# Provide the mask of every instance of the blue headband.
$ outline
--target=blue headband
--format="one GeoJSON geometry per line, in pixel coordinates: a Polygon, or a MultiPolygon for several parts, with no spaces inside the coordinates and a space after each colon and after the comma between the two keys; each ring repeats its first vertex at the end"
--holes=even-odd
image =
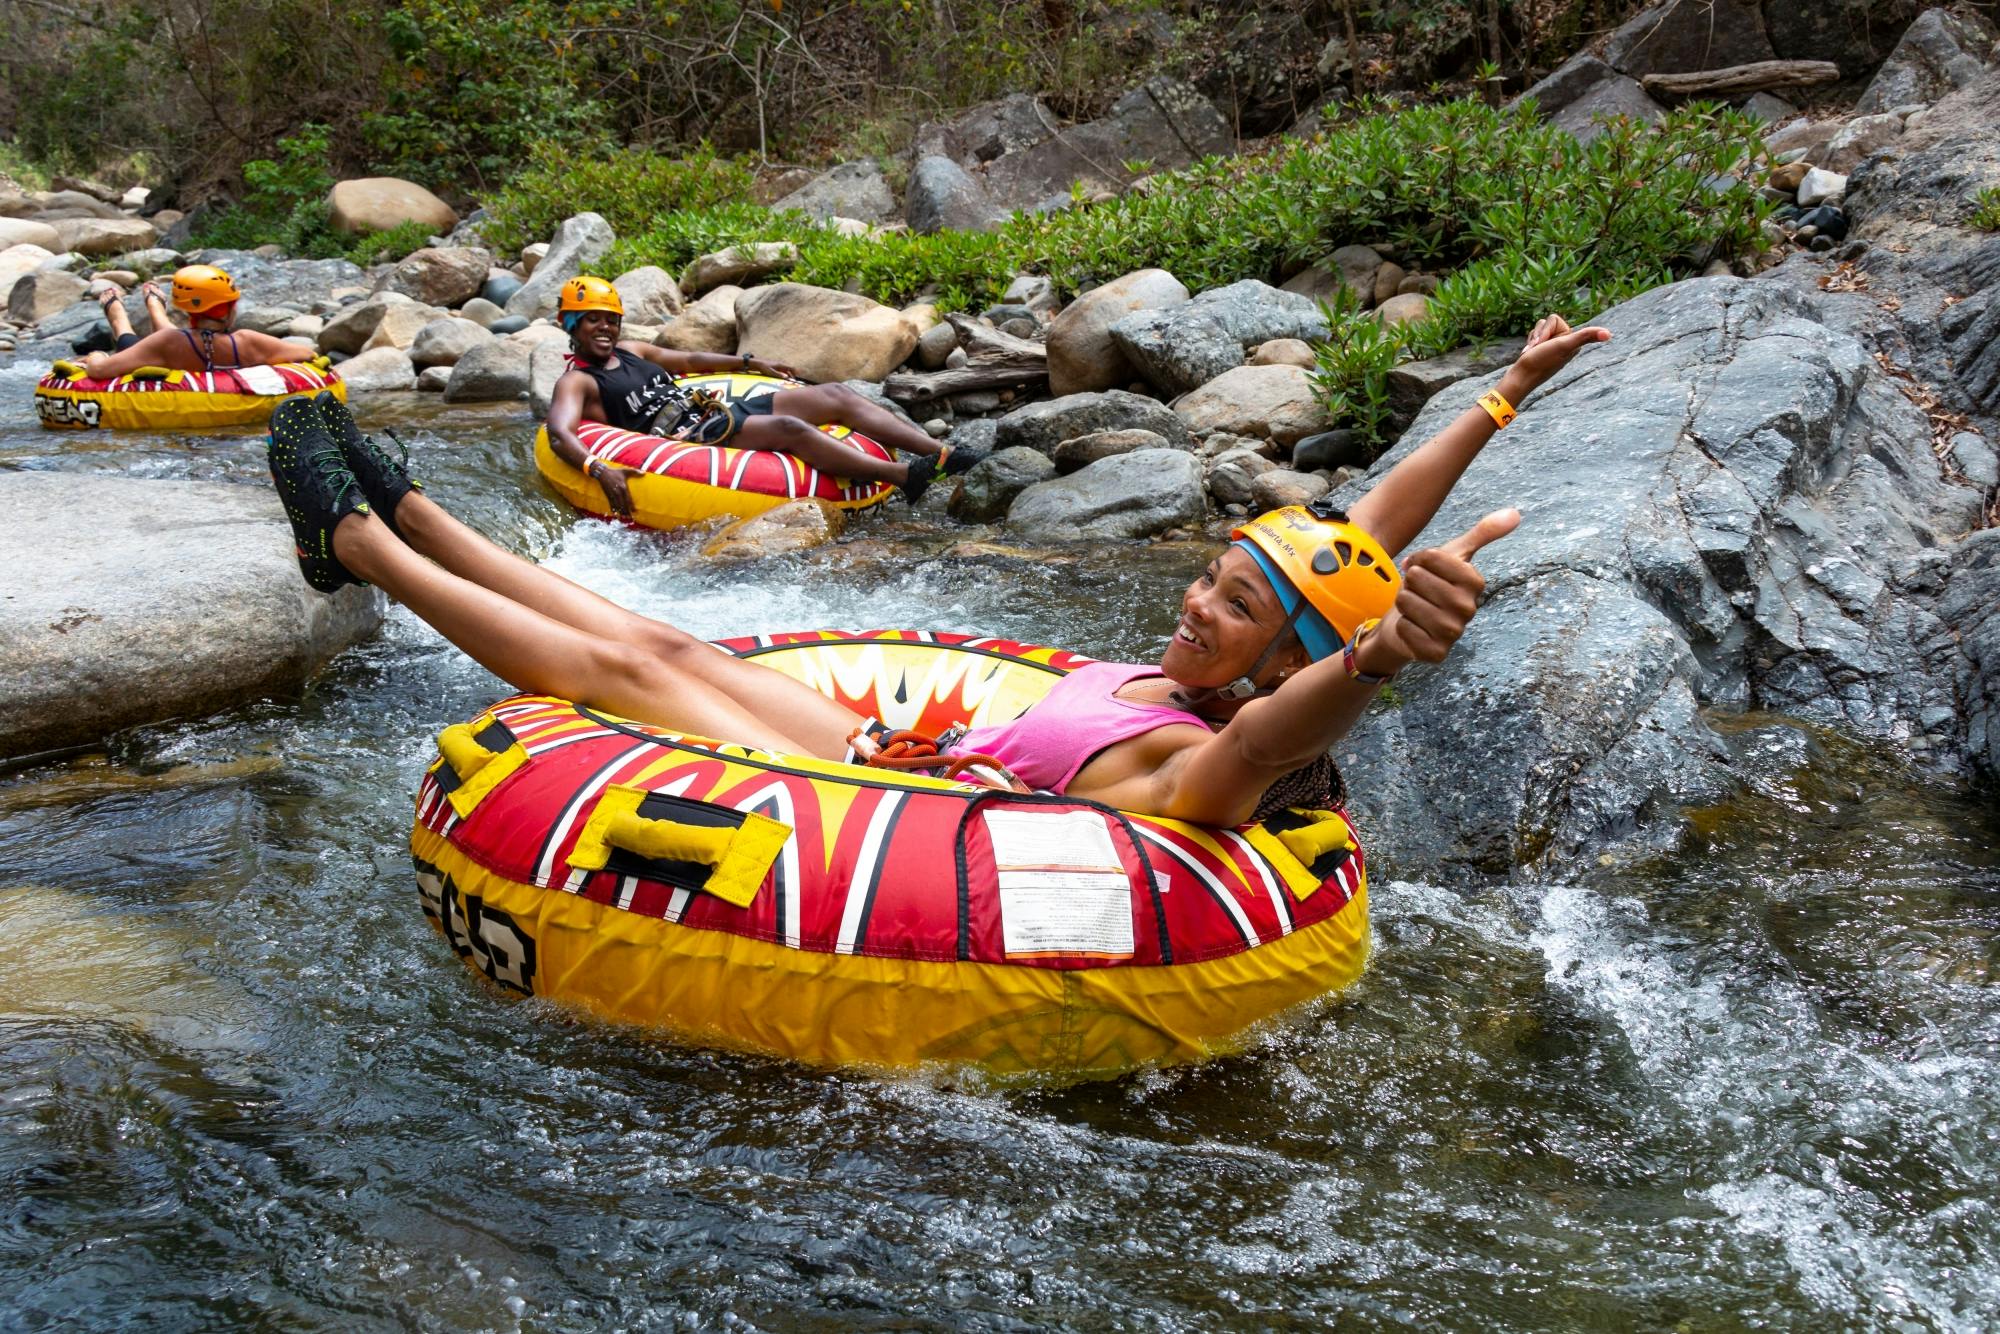
{"type": "MultiPolygon", "coordinates": [[[[1319,661],[1338,655],[1345,647],[1345,640],[1326,617],[1308,602],[1295,618],[1294,627],[1310,658],[1319,661]]],[[[1263,552],[1247,539],[1237,539],[1233,545],[1244,550],[1256,561],[1288,615],[1298,608],[1302,595],[1291,582],[1281,574],[1263,552]]]]}
{"type": "Polygon", "coordinates": [[[561,316],[562,326],[566,333],[573,335],[577,326],[584,312],[578,311],[563,312],[561,316]]]}

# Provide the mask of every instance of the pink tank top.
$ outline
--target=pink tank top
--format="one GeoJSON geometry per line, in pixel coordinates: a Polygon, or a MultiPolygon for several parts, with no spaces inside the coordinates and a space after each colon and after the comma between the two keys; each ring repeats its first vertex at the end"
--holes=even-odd
{"type": "Polygon", "coordinates": [[[1156,666],[1098,662],[1071,671],[1023,715],[1008,723],[971,729],[950,753],[975,752],[992,755],[1034,789],[1061,793],[1088,760],[1113,744],[1168,725],[1207,725],[1186,711],[1166,705],[1115,698],[1115,692],[1133,680],[1161,674],[1156,666]]]}

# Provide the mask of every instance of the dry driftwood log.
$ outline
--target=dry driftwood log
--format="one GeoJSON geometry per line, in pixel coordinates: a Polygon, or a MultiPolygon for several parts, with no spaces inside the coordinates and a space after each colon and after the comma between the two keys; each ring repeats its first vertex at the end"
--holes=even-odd
{"type": "Polygon", "coordinates": [[[1841,78],[1838,66],[1830,62],[1806,60],[1771,60],[1713,70],[1663,74],[1648,74],[1640,81],[1646,93],[1660,100],[1675,101],[1706,97],[1725,97],[1783,88],[1793,88],[1835,83],[1841,78]]]}
{"type": "Polygon", "coordinates": [[[1039,341],[1024,339],[987,327],[966,314],[955,313],[946,317],[958,334],[960,347],[967,353],[966,365],[934,372],[903,371],[890,375],[883,383],[884,392],[896,401],[922,403],[960,392],[1015,387],[1046,378],[1048,372],[1045,345],[1039,341]]]}

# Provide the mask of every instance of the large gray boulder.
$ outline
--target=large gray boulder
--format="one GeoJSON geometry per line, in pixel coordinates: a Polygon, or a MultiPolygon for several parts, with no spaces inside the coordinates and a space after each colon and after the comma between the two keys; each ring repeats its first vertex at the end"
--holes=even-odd
{"type": "Polygon", "coordinates": [[[1272,339],[1291,338],[1313,342],[1325,340],[1329,332],[1319,305],[1307,296],[1277,289],[1256,280],[1246,280],[1204,292],[1185,303],[1135,312],[1112,323],[1111,334],[1129,361],[1151,385],[1172,396],[1186,393],[1245,363],[1248,349],[1272,339]]]}
{"type": "Polygon", "coordinates": [[[1219,432],[1234,436],[1262,438],[1288,448],[1301,439],[1328,427],[1325,409],[1306,369],[1289,363],[1237,366],[1175,401],[1173,408],[1194,436],[1203,438],[1219,432]]]}
{"type": "MultiPolygon", "coordinates": [[[[1448,540],[1497,507],[1519,506],[1522,530],[1479,554],[1489,590],[1487,605],[1445,663],[1403,673],[1398,707],[1375,709],[1336,754],[1386,781],[1355,794],[1363,826],[1400,857],[1399,874],[1566,865],[1611,845],[1661,846],[1679,835],[1678,807],[1718,799],[1733,788],[1724,744],[1702,715],[1704,707],[1773,709],[1943,754],[1963,744],[1956,686],[1964,661],[1927,599],[1951,541],[1978,521],[1979,490],[1945,480],[1930,450],[1929,424],[1856,339],[1822,322],[1814,299],[1774,281],[1687,280],[1643,295],[1604,315],[1615,341],[1585,350],[1477,460],[1417,546],[1448,540]]],[[[1499,377],[1462,380],[1436,396],[1371,479],[1443,428],[1499,377]]]]}
{"type": "Polygon", "coordinates": [[[299,571],[289,524],[271,487],[138,479],[112,475],[0,472],[0,501],[12,517],[0,530],[0,565],[9,571],[7,592],[0,600],[0,757],[93,741],[126,727],[206,714],[258,696],[294,690],[341,650],[372,632],[383,614],[380,593],[356,586],[329,597],[310,591],[299,571]]]}
{"type": "Polygon", "coordinates": [[[966,522],[991,522],[1004,516],[1016,498],[1031,485],[1049,480],[1056,475],[1056,465],[1047,455],[1027,447],[1013,447],[995,451],[977,463],[959,479],[947,504],[947,511],[953,517],[966,522]]]}
{"type": "Polygon", "coordinates": [[[327,201],[331,225],[337,231],[349,234],[365,234],[386,231],[408,222],[419,222],[438,235],[451,232],[457,224],[457,214],[443,201],[423,186],[398,177],[355,178],[338,182],[330,190],[327,201]]]}
{"type": "Polygon", "coordinates": [[[968,169],[1044,141],[1057,131],[1058,120],[1037,98],[1025,93],[1017,93],[967,109],[948,121],[923,123],[915,136],[913,154],[916,159],[936,154],[968,169]]]}
{"type": "Polygon", "coordinates": [[[1509,108],[1528,98],[1533,98],[1543,118],[1551,118],[1579,100],[1598,84],[1616,76],[1616,71],[1596,56],[1586,52],[1580,52],[1548,75],[1527,89],[1509,104],[1509,108]]]}
{"type": "Polygon", "coordinates": [[[265,306],[287,306],[310,311],[330,303],[335,289],[368,286],[367,272],[346,259],[304,260],[272,260],[250,252],[212,248],[188,254],[185,262],[215,265],[229,273],[246,300],[265,306]]]}
{"type": "Polygon", "coordinates": [[[1653,125],[1665,117],[1665,109],[1650,97],[1636,80],[1614,73],[1609,77],[1592,85],[1549,120],[1553,125],[1566,131],[1581,144],[1588,144],[1602,133],[1606,123],[1620,118],[1653,125]]]}
{"type": "Polygon", "coordinates": [[[549,243],[549,248],[527,281],[507,300],[505,308],[508,313],[533,319],[555,315],[561,287],[569,280],[594,265],[608,253],[616,239],[612,227],[597,213],[585,212],[569,218],[559,225],[549,243]]]}
{"type": "Polygon", "coordinates": [[[420,369],[436,366],[452,367],[474,348],[491,341],[493,337],[484,327],[471,320],[451,317],[429,322],[420,329],[408,348],[412,364],[420,369]]]}
{"type": "Polygon", "coordinates": [[[408,390],[415,388],[417,376],[415,366],[407,352],[391,345],[367,350],[339,364],[338,371],[351,392],[408,390]]]}
{"type": "Polygon", "coordinates": [[[1140,310],[1166,309],[1189,301],[1188,288],[1164,269],[1145,269],[1129,273],[1078,296],[1049,322],[1045,335],[1051,392],[1058,396],[1113,388],[1129,383],[1137,373],[1110,330],[1117,321],[1140,310]]]}
{"type": "Polygon", "coordinates": [[[535,344],[530,350],[529,367],[529,402],[531,411],[538,420],[547,416],[556,386],[569,369],[569,349],[566,342],[549,341],[535,344]]]}
{"type": "Polygon", "coordinates": [[[906,191],[905,215],[912,231],[927,234],[943,230],[986,231],[1007,220],[1010,212],[993,201],[981,184],[958,163],[942,155],[932,154],[919,157],[914,167],[906,191]]]}
{"type": "Polygon", "coordinates": [[[1989,529],[1969,535],[1955,550],[1938,610],[1959,640],[1970,667],[1965,697],[1967,747],[1976,763],[1990,775],[2000,776],[2000,529],[1989,529]]]}
{"type": "Polygon", "coordinates": [[[58,219],[49,223],[58,235],[58,250],[93,256],[109,256],[153,246],[159,236],[151,224],[140,218],[122,216],[117,218],[80,218],[58,219]]]}
{"type": "Polygon", "coordinates": [[[684,308],[682,294],[673,276],[658,266],[647,265],[626,272],[615,279],[613,285],[624,308],[624,319],[628,324],[663,325],[680,314],[684,308]]]}
{"type": "Polygon", "coordinates": [[[803,378],[816,383],[852,379],[880,381],[904,361],[915,348],[919,331],[902,313],[860,295],[797,283],[779,283],[748,289],[734,302],[739,347],[750,354],[795,368],[803,378]]]}
{"type": "Polygon", "coordinates": [[[840,217],[875,223],[889,220],[895,213],[894,195],[880,167],[871,160],[839,164],[771,205],[774,210],[797,210],[820,219],[840,217]]]}
{"type": "Polygon", "coordinates": [[[455,308],[476,297],[486,283],[492,257],[486,250],[474,247],[424,247],[403,258],[377,285],[377,291],[395,291],[430,306],[455,308]]]}
{"type": "Polygon", "coordinates": [[[1943,9],[1928,9],[1911,24],[1854,107],[1857,115],[1881,114],[1899,106],[1930,103],[1972,83],[1994,68],[1996,54],[2000,54],[1993,29],[1975,15],[1960,16],[1943,9]]]}
{"type": "Polygon", "coordinates": [[[445,402],[511,401],[526,397],[530,387],[530,360],[534,349],[530,345],[503,338],[490,338],[475,346],[456,362],[443,393],[445,402]]]}
{"type": "Polygon", "coordinates": [[[720,251],[698,257],[685,268],[677,284],[684,296],[691,297],[707,293],[720,286],[753,283],[795,265],[798,259],[797,246],[787,241],[738,244],[720,251]]]}
{"type": "Polygon", "coordinates": [[[1017,496],[1007,512],[1007,526],[1022,541],[1051,544],[1141,538],[1200,523],[1207,515],[1202,462],[1195,455],[1178,450],[1149,449],[1107,457],[1067,476],[1029,486],[1017,496]]]}
{"type": "Polygon", "coordinates": [[[50,269],[27,273],[14,281],[7,301],[6,316],[18,324],[36,324],[51,315],[85,299],[89,284],[82,278],[66,271],[50,269]]]}
{"type": "Polygon", "coordinates": [[[1604,46],[1604,59],[1610,66],[1636,79],[1652,74],[1716,69],[1773,59],[1774,54],[1758,0],[1667,0],[1640,13],[1617,30],[1604,46]]]}
{"type": "Polygon", "coordinates": [[[1142,174],[1185,165],[1199,157],[1232,151],[1236,144],[1229,123],[1209,100],[1188,83],[1164,76],[1155,78],[1119,98],[1104,118],[1067,128],[1032,146],[994,158],[978,174],[992,201],[1006,212],[1036,207],[1068,196],[1074,182],[1081,181],[1116,190],[1142,174]]]}
{"type": "Polygon", "coordinates": [[[1121,390],[1077,394],[1027,405],[1006,414],[995,423],[995,449],[1026,447],[1051,456],[1061,442],[1104,430],[1137,429],[1153,431],[1178,449],[1192,448],[1192,439],[1185,424],[1170,407],[1153,399],[1121,390]]]}

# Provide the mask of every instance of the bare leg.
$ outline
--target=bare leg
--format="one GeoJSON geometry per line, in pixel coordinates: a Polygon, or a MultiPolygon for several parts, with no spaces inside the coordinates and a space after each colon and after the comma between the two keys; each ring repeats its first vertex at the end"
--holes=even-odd
{"type": "Polygon", "coordinates": [[[565,698],[675,730],[791,753],[810,753],[797,739],[756,717],[722,691],[645,648],[589,634],[431,564],[402,543],[376,516],[352,513],[341,520],[334,532],[334,552],[348,570],[384,589],[475,660],[519,690],[565,698]]]}
{"type": "Polygon", "coordinates": [[[166,304],[156,284],[148,281],[140,289],[151,326],[150,332],[159,332],[173,327],[166,304]]]}
{"type": "Polygon", "coordinates": [[[118,285],[107,280],[98,280],[104,283],[97,295],[114,339],[118,340],[130,335],[135,336],[135,330],[123,303],[125,292],[118,285]]]}
{"type": "MultiPolygon", "coordinates": [[[[778,671],[724,653],[673,626],[634,613],[555,573],[498,547],[419,492],[413,492],[396,506],[395,518],[409,546],[459,577],[538,615],[579,631],[597,641],[626,645],[651,655],[677,672],[725,695],[748,716],[783,720],[784,731],[793,739],[785,750],[832,759],[844,756],[847,737],[861,721],[851,710],[778,671]]],[[[349,563],[349,568],[373,582],[382,582],[349,563]]],[[[723,739],[746,740],[745,734],[730,732],[723,739]]]]}
{"type": "Polygon", "coordinates": [[[740,448],[788,453],[831,476],[857,480],[901,484],[909,480],[914,464],[877,459],[820,431],[806,421],[794,416],[771,415],[750,417],[728,443],[740,448]]]}
{"type": "Polygon", "coordinates": [[[887,447],[934,458],[943,447],[923,431],[840,383],[777,390],[772,396],[773,414],[795,417],[815,426],[831,424],[845,425],[887,447]]]}

